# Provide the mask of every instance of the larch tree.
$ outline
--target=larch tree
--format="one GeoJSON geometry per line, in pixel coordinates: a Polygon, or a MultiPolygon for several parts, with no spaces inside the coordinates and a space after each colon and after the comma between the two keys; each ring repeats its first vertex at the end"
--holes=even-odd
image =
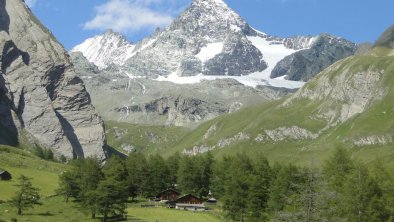
{"type": "Polygon", "coordinates": [[[23,175],[22,175],[18,178],[18,182],[16,186],[19,188],[15,195],[11,200],[12,205],[16,207],[17,209],[17,215],[21,215],[24,210],[28,208],[32,208],[36,205],[40,205],[42,204],[40,201],[39,189],[33,186],[30,178],[27,177],[23,175]]]}

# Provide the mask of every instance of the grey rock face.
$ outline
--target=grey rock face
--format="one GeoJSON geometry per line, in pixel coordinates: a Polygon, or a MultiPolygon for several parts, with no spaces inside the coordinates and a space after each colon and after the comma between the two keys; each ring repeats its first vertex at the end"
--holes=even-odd
{"type": "Polygon", "coordinates": [[[71,60],[74,65],[75,69],[76,72],[79,73],[83,72],[98,73],[99,71],[98,67],[91,63],[85,58],[81,52],[72,52],[71,60]]]}
{"type": "Polygon", "coordinates": [[[325,34],[320,36],[314,43],[310,49],[299,51],[285,58],[277,64],[271,74],[271,78],[274,78],[282,76],[286,76],[286,79],[297,81],[307,81],[309,80],[326,68],[337,61],[350,56],[354,55],[357,49],[357,45],[346,40],[328,35],[325,34]]]}
{"type": "Polygon", "coordinates": [[[189,97],[178,96],[176,97],[164,97],[160,98],[148,103],[138,106],[123,107],[115,111],[126,112],[134,112],[155,113],[159,115],[167,115],[168,118],[165,125],[181,125],[189,123],[196,123],[202,120],[211,118],[228,113],[228,109],[224,108],[223,104],[211,104],[207,102],[200,99],[189,97]]]}
{"type": "Polygon", "coordinates": [[[220,75],[239,76],[246,73],[247,74],[251,73],[265,70],[267,67],[267,63],[262,60],[263,55],[256,47],[251,44],[243,34],[239,33],[233,33],[226,38],[223,50],[220,54],[217,55],[206,63],[203,70],[203,74],[208,75],[220,75]]]}
{"type": "Polygon", "coordinates": [[[47,29],[43,27],[31,13],[22,0],[1,0],[0,5],[0,63],[1,67],[0,74],[0,123],[10,131],[22,136],[30,138],[33,143],[53,150],[56,155],[63,155],[69,158],[78,157],[96,156],[104,159],[105,136],[102,121],[91,104],[89,95],[86,91],[82,81],[76,75],[65,50],[56,40],[47,29]]]}
{"type": "Polygon", "coordinates": [[[155,78],[160,75],[165,76],[175,73],[180,76],[194,76],[202,73],[208,75],[246,75],[257,71],[261,71],[267,68],[261,53],[246,37],[248,35],[257,35],[257,32],[252,29],[241,17],[220,0],[194,0],[189,8],[184,12],[165,30],[147,39],[138,47],[143,49],[137,53],[126,62],[123,68],[127,73],[140,76],[146,76],[150,78],[155,78]],[[224,47],[216,57],[206,61],[202,61],[196,57],[200,53],[201,49],[212,43],[223,43],[224,47]]]}

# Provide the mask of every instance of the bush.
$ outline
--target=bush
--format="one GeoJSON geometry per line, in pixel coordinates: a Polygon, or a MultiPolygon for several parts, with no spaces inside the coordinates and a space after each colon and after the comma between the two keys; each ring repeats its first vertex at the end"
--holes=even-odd
{"type": "Polygon", "coordinates": [[[37,146],[34,151],[34,154],[42,159],[47,160],[54,160],[54,155],[53,151],[49,149],[45,149],[39,146],[37,146]]]}

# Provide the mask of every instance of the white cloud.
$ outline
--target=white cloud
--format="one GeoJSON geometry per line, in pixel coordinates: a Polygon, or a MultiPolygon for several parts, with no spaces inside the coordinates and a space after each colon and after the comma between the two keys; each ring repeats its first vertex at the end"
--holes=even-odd
{"type": "Polygon", "coordinates": [[[187,0],[113,0],[109,0],[107,3],[100,5],[95,8],[96,14],[94,18],[83,25],[84,29],[93,30],[101,30],[112,29],[116,31],[127,33],[139,32],[141,29],[161,27],[168,25],[173,19],[174,13],[177,13],[180,7],[184,7],[187,0]]]}
{"type": "Polygon", "coordinates": [[[34,7],[34,6],[37,2],[37,0],[26,0],[25,2],[30,8],[33,7],[34,7]]]}

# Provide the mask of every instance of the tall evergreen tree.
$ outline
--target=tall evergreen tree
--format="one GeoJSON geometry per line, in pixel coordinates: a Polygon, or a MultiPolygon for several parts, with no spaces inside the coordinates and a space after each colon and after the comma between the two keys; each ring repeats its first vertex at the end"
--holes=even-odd
{"type": "Polygon", "coordinates": [[[97,188],[93,194],[95,195],[94,200],[96,201],[97,211],[103,215],[103,221],[107,221],[110,216],[118,216],[122,217],[126,214],[127,200],[128,199],[126,182],[127,174],[125,167],[124,161],[120,158],[116,156],[112,156],[107,162],[103,168],[103,179],[99,183],[97,188]]]}
{"type": "Polygon", "coordinates": [[[34,187],[31,182],[31,179],[23,175],[22,175],[18,178],[18,182],[16,186],[19,188],[15,195],[11,200],[12,205],[16,207],[17,209],[17,215],[21,215],[23,211],[24,210],[28,208],[32,208],[36,205],[41,205],[39,191],[39,189],[34,187]]]}
{"type": "Polygon", "coordinates": [[[149,182],[150,183],[145,184],[145,191],[147,196],[150,197],[154,196],[158,193],[164,190],[169,188],[171,186],[169,178],[169,171],[168,166],[165,160],[159,155],[154,155],[149,158],[148,162],[149,176],[148,174],[149,182]]]}
{"type": "Polygon", "coordinates": [[[323,170],[324,178],[326,182],[328,190],[331,192],[331,195],[327,196],[326,206],[325,217],[331,220],[339,221],[344,219],[345,212],[344,199],[344,190],[345,184],[348,179],[350,175],[355,169],[355,164],[351,157],[349,152],[343,148],[336,148],[332,156],[325,162],[323,166],[323,170]]]}
{"type": "Polygon", "coordinates": [[[386,221],[390,218],[390,214],[385,204],[383,193],[376,181],[370,176],[367,168],[363,165],[359,163],[355,169],[350,175],[348,179],[344,185],[344,191],[343,195],[344,199],[345,215],[348,221],[367,222],[375,222],[386,221]]]}
{"type": "Polygon", "coordinates": [[[73,163],[75,167],[77,177],[78,185],[80,190],[79,194],[77,198],[82,208],[90,213],[92,218],[96,218],[97,208],[97,203],[96,196],[95,192],[99,184],[103,177],[101,169],[101,165],[100,161],[94,158],[87,158],[78,160],[73,163]]]}
{"type": "Polygon", "coordinates": [[[269,220],[268,213],[268,209],[269,191],[272,178],[272,170],[266,158],[260,155],[254,162],[254,170],[253,175],[251,175],[249,191],[248,196],[248,221],[252,221],[261,222],[269,220]]]}
{"type": "Polygon", "coordinates": [[[57,191],[58,194],[64,195],[64,199],[66,203],[67,203],[70,197],[78,197],[80,190],[78,183],[78,179],[77,181],[78,176],[75,172],[75,169],[71,169],[73,170],[62,172],[59,177],[59,188],[57,191]]]}
{"type": "Polygon", "coordinates": [[[146,188],[149,184],[149,173],[148,164],[146,159],[144,155],[140,153],[133,153],[131,154],[130,154],[126,162],[127,178],[127,182],[128,192],[129,196],[133,199],[139,195],[144,195],[146,188]]]}
{"type": "Polygon", "coordinates": [[[299,196],[304,186],[305,180],[305,174],[297,167],[293,165],[284,166],[280,167],[276,177],[273,181],[271,186],[270,193],[269,207],[275,212],[283,211],[288,206],[295,206],[298,204],[297,201],[300,201],[299,196]]]}
{"type": "Polygon", "coordinates": [[[228,170],[230,167],[233,160],[233,159],[234,158],[225,156],[221,161],[214,162],[213,167],[213,174],[211,178],[211,190],[217,198],[221,199],[225,194],[225,189],[224,187],[225,181],[229,180],[229,177],[228,170]]]}
{"type": "Polygon", "coordinates": [[[167,163],[169,171],[169,181],[172,187],[176,187],[175,186],[177,183],[178,177],[179,163],[181,160],[182,156],[177,152],[175,154],[171,156],[167,159],[167,163]]]}
{"type": "Polygon", "coordinates": [[[196,195],[198,194],[199,174],[199,170],[197,161],[196,157],[194,157],[184,156],[179,163],[178,178],[178,183],[179,187],[183,193],[191,193],[196,195]]]}
{"type": "Polygon", "coordinates": [[[253,167],[250,158],[243,154],[237,154],[233,159],[230,166],[227,171],[228,177],[226,181],[223,181],[224,185],[223,208],[228,218],[234,220],[239,220],[244,221],[244,219],[247,215],[248,194],[250,187],[250,175],[253,171],[253,167]]]}
{"type": "Polygon", "coordinates": [[[346,181],[348,176],[354,169],[354,163],[352,160],[348,151],[342,148],[337,148],[334,153],[333,156],[328,159],[325,163],[323,167],[323,171],[328,182],[330,186],[333,190],[337,192],[341,192],[341,189],[343,189],[345,181],[346,181]]]}

